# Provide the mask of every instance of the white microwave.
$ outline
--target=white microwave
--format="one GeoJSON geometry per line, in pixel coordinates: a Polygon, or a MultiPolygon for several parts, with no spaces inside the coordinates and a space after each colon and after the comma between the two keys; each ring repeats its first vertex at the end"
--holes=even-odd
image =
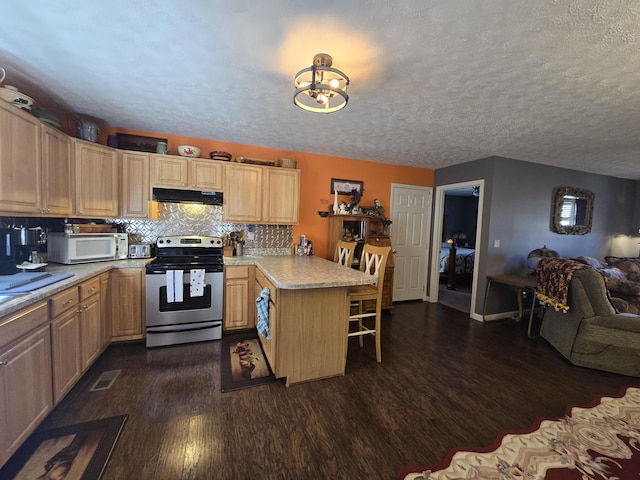
{"type": "Polygon", "coordinates": [[[47,240],[47,245],[48,261],[57,263],[68,264],[73,264],[84,263],[122,259],[126,259],[128,255],[128,239],[127,234],[109,233],[49,233],[47,240]]]}

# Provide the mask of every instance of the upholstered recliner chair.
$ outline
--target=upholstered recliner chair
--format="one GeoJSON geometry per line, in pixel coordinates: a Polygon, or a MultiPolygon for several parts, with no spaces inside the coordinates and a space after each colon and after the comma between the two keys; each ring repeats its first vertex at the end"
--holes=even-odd
{"type": "MultiPolygon", "coordinates": [[[[616,313],[608,296],[602,275],[595,269],[590,268],[573,272],[569,286],[567,301],[569,308],[565,313],[548,306],[545,310],[540,334],[573,364],[630,376],[640,377],[640,316],[616,313]]],[[[614,303],[617,309],[624,306],[624,302],[620,303],[615,299],[614,303]]]]}

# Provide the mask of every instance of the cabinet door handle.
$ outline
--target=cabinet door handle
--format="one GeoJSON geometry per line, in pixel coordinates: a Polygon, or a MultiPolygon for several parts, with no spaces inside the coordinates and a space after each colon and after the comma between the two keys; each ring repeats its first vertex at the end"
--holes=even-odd
{"type": "Polygon", "coordinates": [[[89,306],[85,304],[85,305],[82,306],[83,311],[84,310],[86,310],[90,307],[89,306]]]}
{"type": "Polygon", "coordinates": [[[70,299],[66,301],[61,305],[64,307],[68,305],[73,302],[73,299],[70,299]]]}
{"type": "Polygon", "coordinates": [[[95,287],[91,287],[88,291],[89,294],[91,294],[95,292],[96,291],[95,287]]]}
{"type": "Polygon", "coordinates": [[[9,363],[8,360],[0,360],[0,366],[3,366],[8,364],[9,363]]]}

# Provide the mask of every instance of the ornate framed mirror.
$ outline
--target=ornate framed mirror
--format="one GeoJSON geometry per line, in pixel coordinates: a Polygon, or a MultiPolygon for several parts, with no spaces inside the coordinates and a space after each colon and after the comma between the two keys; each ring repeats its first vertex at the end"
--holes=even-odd
{"type": "Polygon", "coordinates": [[[582,235],[590,232],[592,227],[593,206],[594,200],[594,193],[589,190],[570,187],[560,187],[556,193],[553,212],[553,231],[559,234],[563,234],[582,235]]]}

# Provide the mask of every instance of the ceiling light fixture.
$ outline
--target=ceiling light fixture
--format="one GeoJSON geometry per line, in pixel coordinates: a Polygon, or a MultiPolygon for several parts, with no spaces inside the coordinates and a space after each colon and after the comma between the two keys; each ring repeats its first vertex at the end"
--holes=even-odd
{"type": "Polygon", "coordinates": [[[301,108],[310,112],[323,113],[330,113],[340,110],[345,107],[348,101],[347,88],[350,80],[346,74],[332,67],[332,57],[324,53],[314,55],[312,66],[301,70],[297,73],[294,82],[296,89],[294,93],[294,103],[301,108]]]}

